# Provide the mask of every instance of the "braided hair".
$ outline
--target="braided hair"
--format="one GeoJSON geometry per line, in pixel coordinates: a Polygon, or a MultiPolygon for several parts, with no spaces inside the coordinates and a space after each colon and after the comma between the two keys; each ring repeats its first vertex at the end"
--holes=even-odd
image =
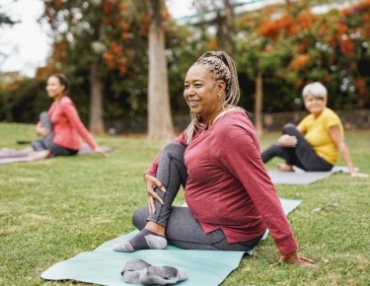
{"type": "MultiPolygon", "coordinates": [[[[205,65],[210,73],[214,73],[216,81],[220,80],[225,83],[225,99],[221,108],[225,111],[236,107],[239,101],[240,97],[240,92],[237,71],[235,64],[232,58],[226,53],[222,51],[209,51],[201,55],[193,65],[205,65]]],[[[191,112],[191,121],[187,129],[187,144],[189,144],[192,140],[193,135],[198,128],[203,126],[202,121],[202,117],[191,112]]]]}

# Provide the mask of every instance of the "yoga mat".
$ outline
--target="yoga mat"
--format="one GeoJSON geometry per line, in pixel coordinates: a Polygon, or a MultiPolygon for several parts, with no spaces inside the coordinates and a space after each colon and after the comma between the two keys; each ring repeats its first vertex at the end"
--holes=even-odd
{"type": "MultiPolygon", "coordinates": [[[[295,167],[294,168],[295,172],[285,172],[274,170],[269,170],[268,173],[271,179],[274,184],[287,184],[304,185],[308,185],[323,179],[327,178],[336,173],[341,172],[348,172],[348,168],[343,166],[335,166],[331,171],[323,172],[307,172],[295,167]]],[[[359,168],[354,168],[357,170],[359,168]]]]}
{"type": "MultiPolygon", "coordinates": [[[[134,285],[129,283],[124,282],[120,273],[127,261],[134,259],[141,259],[153,265],[160,266],[166,265],[175,267],[180,270],[186,273],[188,279],[178,283],[182,286],[190,286],[219,285],[233,270],[237,268],[245,252],[239,251],[222,251],[200,250],[185,250],[169,245],[165,250],[142,250],[130,253],[116,252],[112,250],[112,246],[118,242],[129,239],[139,231],[134,231],[130,233],[106,242],[92,251],[81,253],[71,258],[53,265],[41,274],[41,278],[48,280],[72,280],[100,285],[111,286],[134,285]]],[[[301,204],[301,200],[280,199],[286,214],[292,211],[301,204]]],[[[266,231],[264,238],[268,235],[266,231]]]]}
{"type": "MultiPolygon", "coordinates": [[[[41,160],[39,159],[35,159],[30,157],[29,154],[33,151],[32,147],[27,147],[27,148],[20,150],[14,150],[6,148],[1,149],[0,152],[0,164],[5,164],[19,162],[27,162],[41,160]]],[[[79,152],[76,154],[79,155],[91,154],[96,153],[96,152],[90,149],[90,148],[86,143],[82,143],[79,152]]],[[[100,147],[106,152],[108,152],[112,151],[112,148],[104,146],[100,147]]]]}

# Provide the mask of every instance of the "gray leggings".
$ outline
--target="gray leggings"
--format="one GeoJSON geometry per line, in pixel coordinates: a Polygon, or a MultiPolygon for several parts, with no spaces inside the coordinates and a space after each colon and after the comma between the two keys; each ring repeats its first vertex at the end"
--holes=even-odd
{"type": "Polygon", "coordinates": [[[42,127],[50,129],[50,133],[46,136],[40,139],[36,139],[32,141],[31,145],[34,151],[40,151],[49,150],[51,154],[51,156],[68,156],[77,154],[78,150],[72,150],[61,146],[54,143],[53,141],[54,135],[53,126],[51,122],[50,118],[47,112],[42,112],[39,119],[42,127]]]}
{"type": "Polygon", "coordinates": [[[204,233],[199,223],[193,216],[189,208],[183,207],[171,206],[181,186],[186,187],[187,172],[183,159],[185,148],[182,144],[172,142],[167,144],[161,152],[158,169],[156,175],[157,179],[163,183],[166,189],[164,193],[156,188],[156,191],[164,201],[164,206],[155,200],[155,214],[149,214],[148,206],[136,210],[133,216],[133,224],[140,230],[144,228],[148,220],[158,223],[166,228],[166,236],[169,243],[178,247],[186,249],[215,250],[223,250],[248,251],[254,248],[259,242],[261,237],[256,238],[245,242],[229,244],[222,230],[219,229],[208,234],[204,233]]]}
{"type": "Polygon", "coordinates": [[[282,133],[297,137],[297,143],[295,147],[283,147],[277,144],[272,145],[261,154],[263,162],[266,163],[274,157],[279,157],[285,160],[287,164],[296,166],[306,171],[330,171],[333,166],[322,158],[318,156],[311,145],[307,142],[303,136],[298,130],[294,124],[288,123],[283,128],[282,133]]]}

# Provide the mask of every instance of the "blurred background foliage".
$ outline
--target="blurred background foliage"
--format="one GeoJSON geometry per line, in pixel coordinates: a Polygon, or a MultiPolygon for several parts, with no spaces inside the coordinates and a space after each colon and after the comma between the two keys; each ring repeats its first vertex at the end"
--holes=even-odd
{"type": "MultiPolygon", "coordinates": [[[[304,85],[312,81],[320,81],[329,89],[329,106],[334,109],[347,111],[370,108],[368,87],[370,82],[370,0],[354,1],[287,1],[279,4],[252,6],[261,1],[205,0],[194,0],[195,14],[175,21],[169,13],[163,0],[163,26],[165,30],[171,109],[174,118],[188,115],[188,109],[182,97],[183,81],[187,70],[197,57],[207,50],[225,50],[233,57],[237,65],[242,93],[240,105],[250,111],[256,110],[256,98],[261,92],[261,112],[266,113],[303,110],[301,91],[304,85]],[[259,92],[256,84],[258,77],[262,82],[263,90],[259,92]]],[[[45,9],[41,20],[49,24],[53,41],[52,53],[46,66],[39,67],[34,78],[28,78],[3,75],[0,80],[0,121],[34,123],[40,111],[48,108],[50,104],[44,89],[47,76],[54,72],[64,72],[71,81],[71,97],[75,103],[84,122],[88,122],[91,84],[91,67],[95,64],[97,77],[102,86],[104,120],[117,119],[136,120],[147,117],[148,57],[148,40],[149,18],[144,1],[118,0],[78,0],[74,1],[44,0],[45,9]]],[[[0,25],[13,24],[6,15],[0,15],[0,25]]]]}

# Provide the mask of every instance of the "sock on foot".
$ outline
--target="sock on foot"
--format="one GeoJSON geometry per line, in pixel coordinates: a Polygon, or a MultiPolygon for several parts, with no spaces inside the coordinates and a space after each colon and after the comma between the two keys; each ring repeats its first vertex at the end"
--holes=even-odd
{"type": "Polygon", "coordinates": [[[113,250],[117,251],[128,252],[132,252],[136,250],[145,249],[162,249],[166,248],[167,244],[167,239],[163,236],[157,234],[146,229],[144,229],[128,241],[120,243],[117,244],[113,246],[113,250]]]}

